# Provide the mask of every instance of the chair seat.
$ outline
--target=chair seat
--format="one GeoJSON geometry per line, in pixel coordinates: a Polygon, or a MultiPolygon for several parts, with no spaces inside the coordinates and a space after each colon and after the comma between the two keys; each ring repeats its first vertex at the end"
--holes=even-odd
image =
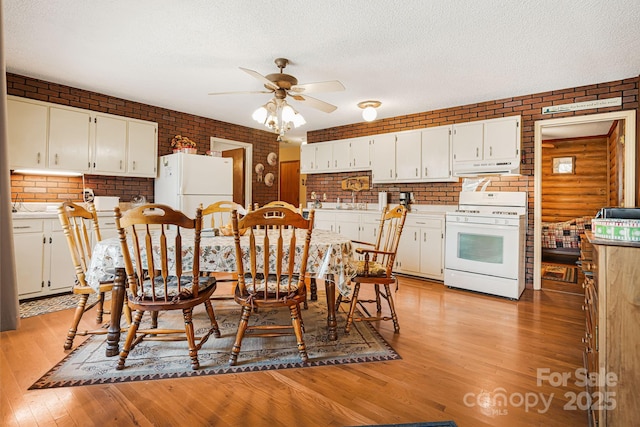
{"type": "MultiPolygon", "coordinates": [[[[368,276],[378,277],[382,277],[386,276],[387,271],[385,266],[377,262],[373,262],[369,261],[368,264],[368,276]]],[[[354,261],[351,265],[357,276],[365,276],[365,261],[354,261]]]]}
{"type": "Polygon", "coordinates": [[[245,281],[246,289],[252,293],[259,293],[263,295],[266,287],[268,294],[275,294],[277,289],[283,296],[289,292],[292,294],[297,294],[298,289],[299,275],[294,275],[290,277],[286,275],[282,275],[280,278],[280,282],[278,283],[276,275],[269,275],[266,282],[265,282],[263,274],[256,274],[256,280],[257,282],[254,288],[254,284],[253,277],[249,274],[245,274],[245,281]]]}
{"type": "MultiPolygon", "coordinates": [[[[172,300],[179,301],[188,300],[193,298],[193,294],[189,291],[185,293],[185,287],[187,288],[193,280],[193,276],[181,276],[181,283],[183,288],[179,292],[178,283],[178,276],[168,276],[167,298],[172,300]]],[[[144,292],[140,295],[141,288],[138,288],[139,295],[134,295],[129,290],[129,298],[133,301],[141,302],[146,300],[151,301],[154,294],[152,291],[151,281],[146,279],[143,283],[144,292]]],[[[206,292],[212,287],[216,287],[216,281],[215,277],[202,276],[198,278],[198,293],[202,294],[206,292]]],[[[164,286],[162,277],[154,277],[155,287],[155,296],[156,300],[165,298],[164,286]]]]}

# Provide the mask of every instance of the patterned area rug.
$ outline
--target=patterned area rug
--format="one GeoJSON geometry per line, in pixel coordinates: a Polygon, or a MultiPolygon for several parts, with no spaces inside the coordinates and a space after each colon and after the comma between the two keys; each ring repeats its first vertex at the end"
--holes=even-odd
{"type": "Polygon", "coordinates": [[[559,281],[571,283],[577,283],[577,266],[572,266],[564,265],[550,264],[542,263],[542,279],[546,280],[559,281]]]}
{"type": "MultiPolygon", "coordinates": [[[[39,315],[63,310],[76,307],[79,296],[70,293],[51,297],[38,299],[21,302],[19,306],[20,314],[21,319],[39,315]]],[[[98,295],[90,295],[88,302],[90,304],[96,301],[98,295]]],[[[105,301],[110,300],[110,293],[105,295],[105,301]]],[[[109,306],[104,308],[108,310],[109,306]]]]}
{"type": "MultiPolygon", "coordinates": [[[[298,354],[294,337],[260,338],[244,338],[237,366],[229,366],[228,361],[240,317],[240,307],[232,300],[214,302],[216,316],[221,332],[221,338],[210,337],[198,354],[201,367],[198,371],[191,371],[186,341],[169,342],[143,341],[132,350],[127,359],[125,369],[117,372],[118,357],[105,357],[106,335],[93,335],[29,388],[37,389],[196,376],[303,367],[298,354]]],[[[319,294],[318,301],[310,301],[308,310],[302,310],[305,329],[305,342],[310,360],[306,366],[320,366],[393,360],[402,359],[368,322],[358,322],[353,326],[350,334],[346,335],[343,328],[346,321],[346,313],[338,312],[338,341],[328,341],[326,323],[326,306],[323,294],[319,294]]],[[[290,324],[289,310],[261,311],[251,317],[250,322],[290,324]]],[[[159,328],[168,325],[179,328],[183,325],[181,312],[162,312],[159,317],[159,328]]],[[[203,307],[198,307],[194,313],[193,319],[197,334],[206,330],[208,319],[203,307]]],[[[145,320],[149,317],[145,312],[145,320]]]]}
{"type": "Polygon", "coordinates": [[[452,421],[439,421],[435,422],[423,422],[400,424],[388,424],[378,425],[360,426],[363,427],[457,427],[456,423],[452,421]]]}

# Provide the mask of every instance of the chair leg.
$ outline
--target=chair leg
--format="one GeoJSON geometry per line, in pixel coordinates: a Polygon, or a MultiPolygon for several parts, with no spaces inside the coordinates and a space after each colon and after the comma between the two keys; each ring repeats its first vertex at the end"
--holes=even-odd
{"type": "Polygon", "coordinates": [[[379,316],[382,310],[381,300],[380,293],[380,288],[379,284],[375,284],[375,291],[377,315],[379,316]]]}
{"type": "Polygon", "coordinates": [[[116,370],[122,370],[125,366],[125,362],[131,348],[138,329],[139,328],[141,319],[144,313],[145,312],[141,310],[137,310],[134,315],[131,325],[129,327],[127,337],[123,348],[120,353],[119,360],[116,370]]]}
{"type": "Polygon", "coordinates": [[[183,314],[185,325],[185,331],[188,343],[189,349],[189,355],[191,359],[191,366],[192,370],[196,370],[200,367],[198,359],[198,349],[196,345],[195,338],[195,332],[192,320],[192,308],[183,309],[183,314]]]}
{"type": "Polygon", "coordinates": [[[345,328],[345,333],[349,333],[353,322],[353,317],[355,312],[360,285],[360,283],[355,283],[353,291],[351,298],[351,301],[347,318],[347,322],[345,328]]]}
{"type": "Polygon", "coordinates": [[[290,306],[292,325],[296,336],[297,342],[297,347],[301,358],[304,365],[308,362],[308,356],[305,345],[304,341],[302,323],[300,315],[300,309],[298,303],[290,306]]]}
{"type": "Polygon", "coordinates": [[[97,309],[96,318],[96,323],[100,324],[103,320],[104,308],[104,292],[100,292],[98,295],[97,309]]]}
{"type": "Polygon", "coordinates": [[[84,313],[89,296],[89,294],[81,294],[72,320],[72,323],[69,329],[64,345],[64,349],[67,350],[71,349],[74,339],[76,335],[78,326],[81,319],[84,313]]]}
{"type": "Polygon", "coordinates": [[[213,331],[213,335],[218,339],[221,335],[218,324],[216,320],[215,315],[212,304],[210,299],[206,300],[204,304],[209,318],[210,319],[211,325],[213,331]]]}
{"type": "Polygon", "coordinates": [[[394,331],[395,333],[399,333],[400,329],[397,315],[395,309],[395,307],[389,284],[385,284],[386,298],[388,302],[390,309],[392,319],[394,326],[394,331]]]}
{"type": "Polygon", "coordinates": [[[237,363],[237,360],[241,347],[243,337],[248,325],[248,320],[252,311],[250,306],[246,305],[242,309],[241,319],[239,323],[236,337],[229,360],[229,364],[234,367],[237,363]]]}

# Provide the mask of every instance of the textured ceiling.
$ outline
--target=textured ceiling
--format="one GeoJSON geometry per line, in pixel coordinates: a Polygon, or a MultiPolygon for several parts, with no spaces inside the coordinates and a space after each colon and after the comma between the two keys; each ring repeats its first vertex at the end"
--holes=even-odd
{"type": "Polygon", "coordinates": [[[237,67],[252,69],[264,75],[278,71],[272,60],[284,56],[292,61],[285,71],[297,77],[300,83],[339,79],[347,89],[343,92],[312,94],[315,98],[337,105],[338,109],[329,115],[294,100],[290,103],[304,115],[308,124],[290,134],[299,139],[308,131],[363,121],[357,102],[373,99],[382,101],[377,117],[382,118],[626,78],[640,75],[640,2],[636,0],[530,0],[434,1],[422,0],[274,1],[224,0],[220,1],[128,0],[97,1],[75,0],[3,0],[6,63],[7,71],[254,128],[262,128],[250,118],[252,111],[271,98],[266,94],[207,96],[209,92],[263,90],[260,83],[237,67]]]}

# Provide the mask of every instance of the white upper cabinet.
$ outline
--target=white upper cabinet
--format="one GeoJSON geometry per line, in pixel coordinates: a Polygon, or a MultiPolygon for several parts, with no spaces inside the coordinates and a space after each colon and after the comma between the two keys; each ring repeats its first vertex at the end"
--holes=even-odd
{"type": "Polygon", "coordinates": [[[455,162],[481,160],[483,153],[483,134],[484,126],[483,122],[472,122],[453,125],[453,157],[455,162]]]}
{"type": "Polygon", "coordinates": [[[331,167],[334,171],[345,170],[349,170],[351,157],[350,154],[350,145],[351,141],[348,139],[340,140],[329,143],[323,143],[328,145],[332,145],[332,162],[331,167]]]}
{"type": "Polygon", "coordinates": [[[300,157],[301,173],[317,173],[340,172],[347,172],[359,170],[367,170],[371,168],[369,155],[370,137],[356,138],[302,145],[300,157]]]}
{"type": "Polygon", "coordinates": [[[8,117],[8,156],[10,169],[27,168],[45,168],[46,159],[48,124],[48,106],[26,101],[13,97],[8,97],[7,101],[8,117]]]}
{"type": "Polygon", "coordinates": [[[396,164],[397,180],[410,181],[420,180],[421,176],[421,131],[412,131],[404,133],[398,133],[396,140],[396,164]]]}
{"type": "Polygon", "coordinates": [[[300,161],[300,172],[303,174],[313,173],[315,168],[315,156],[316,144],[301,144],[300,161]]]}
{"type": "Polygon", "coordinates": [[[372,172],[372,179],[373,183],[382,182],[395,182],[396,176],[396,153],[395,148],[396,134],[382,134],[374,136],[373,141],[371,154],[372,172]]]}
{"type": "Polygon", "coordinates": [[[456,181],[459,179],[452,176],[451,157],[451,144],[452,126],[439,126],[426,129],[422,131],[421,146],[421,176],[423,181],[456,181]]]}
{"type": "Polygon", "coordinates": [[[157,160],[157,123],[133,119],[29,99],[8,96],[8,105],[9,165],[10,169],[32,169],[64,171],[104,175],[155,177],[157,160]]]}
{"type": "Polygon", "coordinates": [[[127,119],[108,115],[97,114],[94,118],[94,134],[95,138],[94,142],[93,159],[92,165],[94,173],[112,173],[121,174],[125,172],[126,163],[127,129],[127,119]]]}
{"type": "Polygon", "coordinates": [[[127,140],[128,144],[127,159],[127,175],[133,176],[150,177],[156,177],[157,171],[157,153],[158,141],[157,123],[129,119],[128,126],[127,140]]]}
{"type": "Polygon", "coordinates": [[[91,133],[90,129],[91,121],[90,111],[59,107],[49,107],[48,167],[52,169],[79,172],[89,172],[90,166],[89,162],[91,133]]]}
{"type": "Polygon", "coordinates": [[[453,161],[452,165],[454,175],[468,175],[490,173],[519,173],[520,159],[521,129],[521,116],[510,116],[501,118],[453,125],[453,135],[452,139],[453,161]]]}

